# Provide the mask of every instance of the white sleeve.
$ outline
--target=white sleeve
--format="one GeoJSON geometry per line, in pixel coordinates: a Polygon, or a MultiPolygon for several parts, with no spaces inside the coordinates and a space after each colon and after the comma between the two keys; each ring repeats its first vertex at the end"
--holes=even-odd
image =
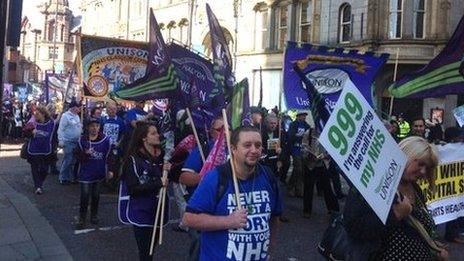
{"type": "Polygon", "coordinates": [[[68,125],[68,121],[67,116],[66,114],[63,114],[60,120],[58,130],[58,140],[61,141],[62,141],[64,133],[65,125],[68,125]]]}

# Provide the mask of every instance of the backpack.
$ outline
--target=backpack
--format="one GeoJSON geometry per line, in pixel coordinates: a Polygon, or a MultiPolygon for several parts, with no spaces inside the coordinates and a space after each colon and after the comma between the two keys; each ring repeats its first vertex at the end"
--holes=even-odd
{"type": "MultiPolygon", "coordinates": [[[[232,174],[230,165],[230,161],[229,161],[224,164],[218,167],[219,177],[219,179],[216,192],[215,203],[216,207],[220,200],[223,197],[226,191],[229,181],[230,180],[232,180],[232,174]]],[[[272,189],[272,192],[278,192],[278,186],[277,181],[272,171],[268,166],[263,166],[265,165],[257,164],[258,168],[262,168],[264,172],[267,177],[272,189]]]]}

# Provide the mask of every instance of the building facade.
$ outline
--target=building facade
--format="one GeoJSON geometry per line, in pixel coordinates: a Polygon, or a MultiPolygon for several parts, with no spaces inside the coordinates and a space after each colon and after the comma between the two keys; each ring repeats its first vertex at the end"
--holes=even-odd
{"type": "Polygon", "coordinates": [[[33,24],[27,16],[23,18],[21,37],[21,44],[19,48],[24,67],[23,69],[24,81],[39,82],[44,79],[44,75],[46,71],[54,71],[58,73],[67,72],[73,68],[75,55],[75,35],[71,32],[73,24],[73,15],[67,0],[49,0],[38,3],[37,12],[39,15],[33,24]]]}
{"type": "MultiPolygon", "coordinates": [[[[441,50],[451,36],[464,12],[464,1],[460,0],[260,0],[222,0],[209,2],[221,25],[225,34],[235,61],[234,66],[237,79],[248,77],[251,88],[250,94],[253,105],[259,98],[259,71],[261,66],[264,91],[263,104],[269,108],[277,105],[282,98],[282,68],[285,43],[287,40],[359,50],[391,53],[390,59],[376,80],[375,96],[379,110],[388,113],[389,99],[386,89],[393,81],[395,58],[398,53],[398,65],[397,78],[426,64],[441,50]]],[[[165,39],[174,39],[210,56],[209,29],[204,0],[129,0],[98,0],[89,0],[82,3],[83,33],[122,38],[132,40],[147,40],[149,7],[153,8],[165,39]],[[93,22],[94,17],[98,17],[98,23],[93,22]]],[[[411,117],[421,115],[428,119],[431,108],[445,108],[445,125],[452,125],[454,121],[450,112],[460,102],[455,94],[445,97],[440,97],[412,102],[408,99],[394,100],[393,114],[402,112],[411,117]]]]}

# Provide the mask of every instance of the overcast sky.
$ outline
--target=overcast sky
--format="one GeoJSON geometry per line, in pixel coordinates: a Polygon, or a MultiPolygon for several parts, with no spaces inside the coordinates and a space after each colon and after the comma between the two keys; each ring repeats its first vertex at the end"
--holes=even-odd
{"type": "MultiPolygon", "coordinates": [[[[38,10],[37,6],[41,4],[41,3],[48,2],[48,0],[23,0],[23,8],[22,13],[23,17],[26,15],[33,25],[37,25],[37,21],[39,20],[40,14],[38,10]]],[[[74,15],[79,15],[80,13],[79,9],[78,8],[80,4],[81,0],[68,0],[70,7],[70,8],[73,12],[74,15]]]]}
{"type": "MultiPolygon", "coordinates": [[[[23,0],[23,16],[28,15],[26,16],[30,19],[37,15],[38,11],[37,6],[42,3],[47,2],[49,1],[47,0],[23,0]]],[[[80,11],[79,12],[79,7],[81,0],[68,0],[69,4],[69,9],[71,9],[72,10],[74,15],[79,15],[80,11]]]]}

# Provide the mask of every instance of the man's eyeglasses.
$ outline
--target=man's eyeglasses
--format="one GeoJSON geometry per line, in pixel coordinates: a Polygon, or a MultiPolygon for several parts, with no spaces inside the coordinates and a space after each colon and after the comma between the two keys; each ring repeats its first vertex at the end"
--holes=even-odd
{"type": "Polygon", "coordinates": [[[218,132],[222,131],[223,129],[223,127],[219,127],[221,128],[212,128],[212,130],[214,130],[218,132]]]}

